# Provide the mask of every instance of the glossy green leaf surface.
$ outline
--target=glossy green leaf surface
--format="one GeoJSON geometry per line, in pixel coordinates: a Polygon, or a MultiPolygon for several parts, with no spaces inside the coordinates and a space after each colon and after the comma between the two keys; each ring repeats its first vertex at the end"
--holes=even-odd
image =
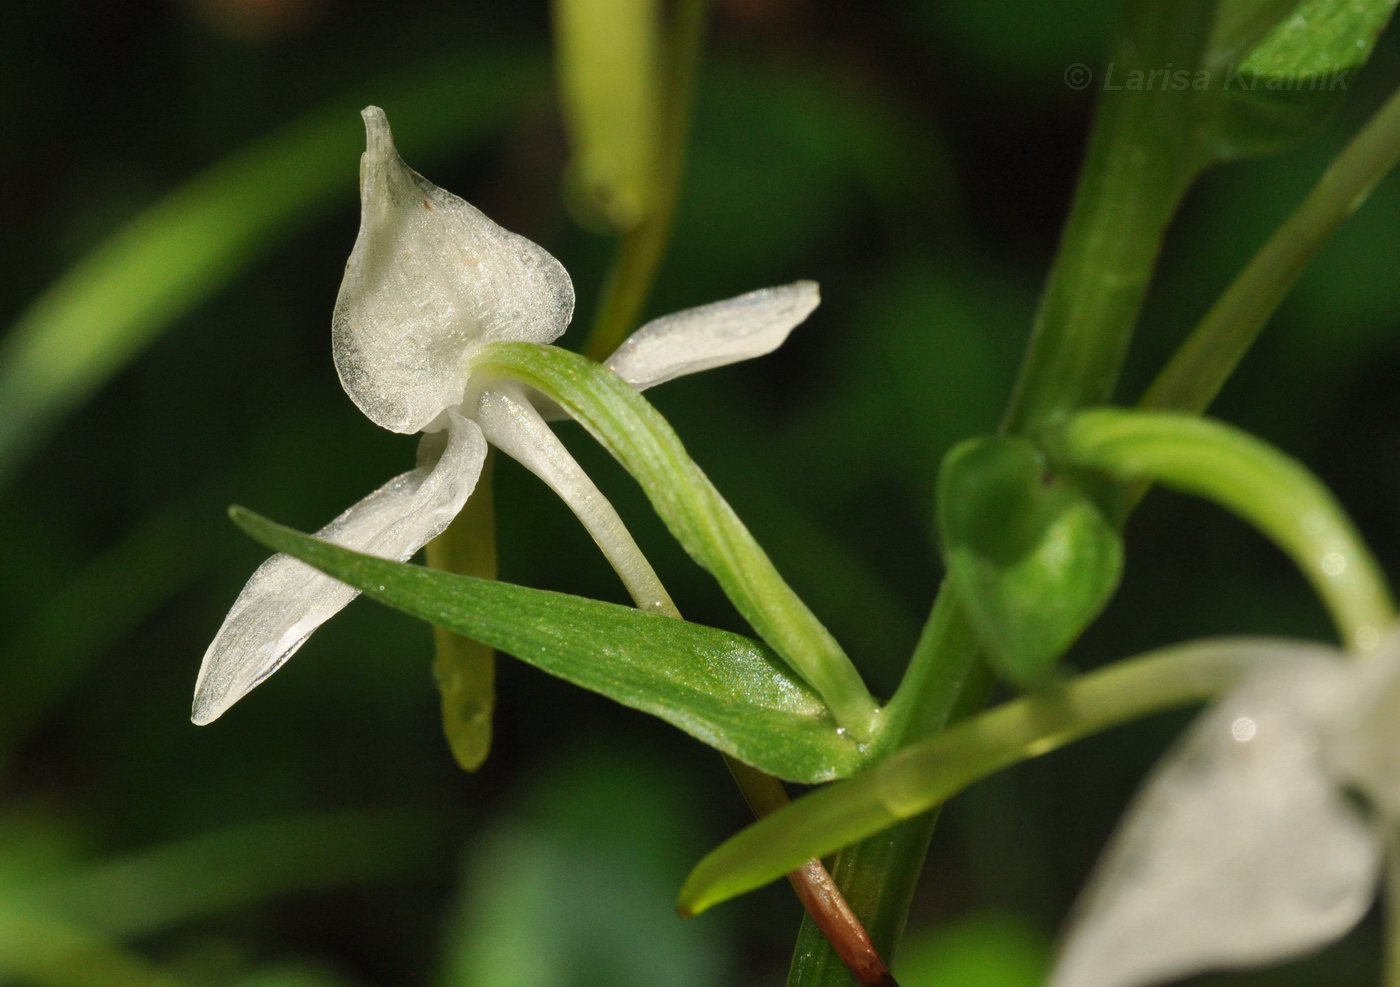
{"type": "Polygon", "coordinates": [[[814,783],[847,775],[859,765],[863,751],[839,730],[825,705],[809,687],[791,675],[773,652],[758,642],[713,628],[580,597],[446,573],[362,555],[293,531],[236,506],[229,512],[236,523],[265,546],[295,556],[396,609],[508,653],[544,671],[670,722],[708,745],[785,780],[814,783]]]}
{"type": "Polygon", "coordinates": [[[1023,439],[997,436],[969,440],[951,450],[941,471],[938,490],[938,517],[945,561],[963,604],[994,667],[1006,679],[1028,688],[1043,684],[1055,661],[1102,609],[1118,585],[1123,563],[1122,538],[1100,507],[1072,481],[1051,471],[1031,442],[1023,439]]]}

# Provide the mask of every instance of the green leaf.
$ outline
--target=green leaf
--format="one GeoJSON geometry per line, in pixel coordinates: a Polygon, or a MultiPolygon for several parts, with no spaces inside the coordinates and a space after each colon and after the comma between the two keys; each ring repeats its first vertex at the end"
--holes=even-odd
{"type": "Polygon", "coordinates": [[[670,722],[709,745],[780,778],[810,784],[847,775],[859,765],[864,751],[838,729],[827,708],[809,687],[791,676],[771,649],[739,635],[626,607],[563,594],[445,573],[359,554],[280,526],[236,506],[229,511],[235,523],[266,546],[297,557],[391,607],[509,653],[549,673],[670,722]]]}
{"type": "Polygon", "coordinates": [[[1224,76],[1209,113],[1209,126],[1202,132],[1216,158],[1224,160],[1274,153],[1314,133],[1343,99],[1393,13],[1396,0],[1304,0],[1300,3],[1282,3],[1277,0],[1235,0],[1222,6],[1208,59],[1224,66],[1224,76]],[[1224,23],[1237,8],[1248,8],[1249,16],[1240,16],[1232,29],[1224,23]],[[1272,27],[1255,45],[1247,42],[1264,26],[1272,27]]]}
{"type": "Polygon", "coordinates": [[[482,348],[473,359],[473,369],[513,378],[545,393],[577,420],[636,478],[667,527],[694,560],[714,576],[738,611],[770,646],[821,695],[840,723],[863,741],[872,738],[878,726],[878,709],[860,675],[840,645],[780,575],[765,552],[711,482],[689,456],[675,431],[642,395],[608,368],[557,347],[526,343],[493,343],[482,348]]]}
{"type": "Polygon", "coordinates": [[[357,111],[372,98],[391,111],[402,150],[423,161],[498,127],[539,78],[539,65],[531,57],[509,52],[490,56],[477,55],[468,64],[441,66],[367,89],[364,95],[317,111],[219,162],[160,200],[88,254],[28,306],[0,346],[0,483],[63,415],[71,411],[174,322],[233,279],[282,238],[328,211],[339,201],[352,202],[358,176],[354,164],[363,149],[363,130],[357,111]]]}
{"type": "Polygon", "coordinates": [[[1051,471],[1036,448],[1026,439],[999,436],[970,439],[950,451],[939,477],[938,516],[944,557],[960,598],[994,667],[1004,677],[1027,688],[1043,685],[1055,661],[1099,613],[1118,585],[1123,563],[1122,537],[1097,505],[1074,481],[1051,471]]]}
{"type": "Polygon", "coordinates": [[[1007,703],[908,746],[853,777],[811,793],[746,828],[706,856],[690,874],[680,894],[678,908],[692,915],[780,877],[806,860],[821,857],[934,809],[975,781],[1027,759],[1045,754],[1077,739],[1149,714],[1209,698],[1232,686],[1243,672],[1291,651],[1318,652],[1318,647],[1294,642],[1244,638],[1197,641],[1120,662],[1047,691],[1007,703]]]}

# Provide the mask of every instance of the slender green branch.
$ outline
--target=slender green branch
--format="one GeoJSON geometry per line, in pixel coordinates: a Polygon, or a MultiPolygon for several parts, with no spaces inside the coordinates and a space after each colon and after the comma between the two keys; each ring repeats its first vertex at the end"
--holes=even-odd
{"type": "Polygon", "coordinates": [[[826,854],[929,811],[981,778],[1089,735],[1156,712],[1208,699],[1229,688],[1245,670],[1303,646],[1292,642],[1257,639],[1221,639],[1178,646],[1117,663],[1074,680],[1059,689],[1012,701],[907,747],[863,773],[810,794],[741,832],[700,861],[680,894],[681,907],[695,913],[776,879],[801,860],[826,854]]]}
{"type": "Polygon", "coordinates": [[[1274,233],[1219,298],[1140,400],[1143,408],[1202,412],[1208,407],[1266,323],[1311,260],[1343,222],[1362,204],[1373,187],[1400,161],[1400,93],[1399,89],[1340,153],[1298,207],[1274,233]]]}
{"type": "Polygon", "coordinates": [[[604,360],[636,325],[658,272],[671,236],[681,185],[696,88],[709,18],[709,0],[681,0],[676,4],[667,59],[666,88],[654,187],[648,199],[649,209],[644,218],[622,237],[603,286],[594,319],[582,351],[593,360],[604,360]]]}
{"type": "Polygon", "coordinates": [[[1394,621],[1394,608],[1386,582],[1375,560],[1343,510],[1324,485],[1300,463],[1251,435],[1219,422],[1185,414],[1096,409],[1075,416],[1049,437],[1053,454],[1074,466],[1105,470],[1121,480],[1156,482],[1215,501],[1254,525],[1290,555],[1326,603],[1349,647],[1365,652],[1379,644],[1382,631],[1394,621]]]}
{"type": "Polygon", "coordinates": [[[877,731],[880,712],[859,674],[838,643],[783,578],[739,518],[691,458],[666,420],[634,389],[612,371],[577,354],[554,347],[525,343],[493,343],[478,351],[472,368],[520,381],[548,395],[580,423],[636,478],[671,532],[696,561],[714,575],[745,620],[823,697],[836,719],[857,741],[872,741],[877,731]]]}

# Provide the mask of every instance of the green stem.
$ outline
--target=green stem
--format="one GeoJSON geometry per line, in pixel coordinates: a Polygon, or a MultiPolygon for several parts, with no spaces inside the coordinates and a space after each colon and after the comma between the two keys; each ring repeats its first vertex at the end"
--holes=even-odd
{"type": "Polygon", "coordinates": [[[1311,260],[1342,223],[1362,204],[1373,187],[1400,161],[1400,91],[1395,92],[1338,156],[1298,207],[1274,233],[1220,297],[1142,397],[1141,408],[1202,412],[1213,400],[1266,323],[1311,260]]]}
{"type": "Polygon", "coordinates": [[[853,842],[896,831],[890,827],[926,814],[977,780],[1091,734],[1160,711],[1211,698],[1232,686],[1249,667],[1276,660],[1282,651],[1316,648],[1285,641],[1222,639],[1174,647],[1124,661],[1076,679],[1060,688],[1012,701],[905,748],[865,772],[812,793],[742,831],[704,858],[692,873],[680,895],[681,906],[696,913],[773,880],[799,861],[827,854],[853,842]]]}
{"type": "Polygon", "coordinates": [[[1394,608],[1386,582],[1375,560],[1343,510],[1324,485],[1301,464],[1253,436],[1219,422],[1186,414],[1097,409],[1080,413],[1049,437],[1054,455],[1073,466],[1107,471],[1120,480],[1155,482],[1215,501],[1254,525],[1290,555],[1323,598],[1349,647],[1365,653],[1380,643],[1381,632],[1394,621],[1394,608]]]}
{"type": "Polygon", "coordinates": [[[492,343],[477,352],[472,369],[516,380],[545,393],[579,421],[637,480],[674,537],[699,564],[714,575],[742,616],[823,698],[835,718],[858,741],[873,741],[879,726],[879,710],[859,674],[838,643],[783,578],[739,518],[691,458],[667,421],[634,389],[612,371],[577,354],[554,347],[525,343],[492,343]]]}
{"type": "MultiPolygon", "coordinates": [[[[985,704],[992,681],[986,665],[979,658],[977,642],[946,581],[939,593],[900,688],[883,713],[885,721],[875,758],[919,737],[935,734],[950,722],[971,714],[985,704]]],[[[862,921],[877,952],[890,958],[901,938],[910,905],[937,820],[937,812],[927,812],[842,849],[829,867],[833,876],[862,921]]],[[[803,917],[789,975],[789,984],[849,984],[843,965],[827,946],[819,928],[803,917]]]]}
{"type": "MultiPolygon", "coordinates": [[[[1138,92],[1117,89],[1106,92],[1100,102],[1086,159],[1053,268],[1041,300],[1020,375],[1003,427],[1009,433],[1032,431],[1074,408],[1104,403],[1111,397],[1155,265],[1165,230],[1190,183],[1210,159],[1195,138],[1196,92],[1138,92]]],[[[1171,62],[1187,68],[1202,57],[1215,3],[1192,0],[1187,3],[1136,2],[1128,5],[1122,39],[1110,59],[1116,71],[1151,70],[1171,62]]]]}
{"type": "Polygon", "coordinates": [[[709,18],[709,0],[679,0],[675,7],[667,63],[667,86],[654,184],[646,217],[622,237],[603,286],[595,316],[582,350],[589,358],[600,361],[611,354],[638,322],[663,259],[671,235],[681,185],[696,88],[709,18]]]}
{"type": "MultiPolygon", "coordinates": [[[[1076,194],[1003,427],[1010,434],[1035,430],[1074,408],[1106,401],[1113,391],[1167,225],[1192,179],[1209,161],[1198,141],[1193,93],[1108,91],[1101,100],[1076,194]]],[[[952,719],[983,704],[991,680],[966,622],[946,584],[938,596],[901,687],[888,710],[880,745],[891,751],[941,729],[952,719]]],[[[929,813],[842,851],[831,869],[884,956],[895,951],[936,819],[929,813]]],[[[1158,69],[1170,61],[1181,68],[1198,64],[1204,52],[1215,6],[1213,0],[1142,0],[1129,4],[1111,59],[1122,71],[1158,69]]],[[[811,924],[803,921],[788,987],[839,987],[850,982],[811,924]]]]}

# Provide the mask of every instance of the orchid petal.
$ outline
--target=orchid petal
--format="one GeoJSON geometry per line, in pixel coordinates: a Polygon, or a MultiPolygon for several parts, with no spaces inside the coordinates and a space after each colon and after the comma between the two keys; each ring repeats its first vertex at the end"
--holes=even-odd
{"type": "Polygon", "coordinates": [[[1370,905],[1381,864],[1381,843],[1339,791],[1322,760],[1320,726],[1330,722],[1350,692],[1353,669],[1326,655],[1298,650],[1245,679],[1220,705],[1204,714],[1153,774],[1127,814],[1083,900],[1050,987],[1146,987],[1208,970],[1253,966],[1301,955],[1339,938],[1359,921],[1370,905]]]}
{"type": "Polygon", "coordinates": [[[605,363],[640,391],[677,377],[765,355],[782,345],[793,328],[806,319],[820,302],[817,282],[800,281],[784,286],[761,289],[726,300],[678,312],[650,321],[627,338],[605,363]]]}
{"type": "Polygon", "coordinates": [[[491,339],[548,343],[563,334],[573,313],[574,293],[568,274],[555,258],[527,239],[503,229],[471,205],[416,174],[398,156],[384,111],[372,106],[363,111],[368,141],[361,168],[361,225],[338,296],[333,319],[333,344],[336,366],[345,390],[367,417],[393,432],[414,433],[433,425],[445,410],[463,402],[467,359],[473,347],[491,339]]]}
{"type": "Polygon", "coordinates": [[[545,482],[576,514],[617,572],[639,608],[676,617],[680,614],[616,511],[550,429],[518,384],[494,385],[480,396],[476,417],[490,443],[510,455],[545,482]]]}
{"type": "MultiPolygon", "coordinates": [[[[287,555],[278,554],[263,564],[246,584],[205,655],[195,688],[192,721],[200,726],[213,721],[283,664],[305,641],[314,630],[354,599],[358,591],[287,555]]],[[[377,489],[316,533],[321,539],[381,557],[404,561],[448,526],[473,491],[485,458],[486,442],[476,423],[451,412],[444,447],[440,432],[426,437],[420,450],[420,465],[377,489]]]]}
{"type": "Polygon", "coordinates": [[[1356,662],[1356,679],[1351,706],[1335,720],[1324,750],[1335,776],[1363,792],[1385,818],[1393,824],[1400,820],[1400,628],[1391,628],[1375,649],[1356,662]]]}

